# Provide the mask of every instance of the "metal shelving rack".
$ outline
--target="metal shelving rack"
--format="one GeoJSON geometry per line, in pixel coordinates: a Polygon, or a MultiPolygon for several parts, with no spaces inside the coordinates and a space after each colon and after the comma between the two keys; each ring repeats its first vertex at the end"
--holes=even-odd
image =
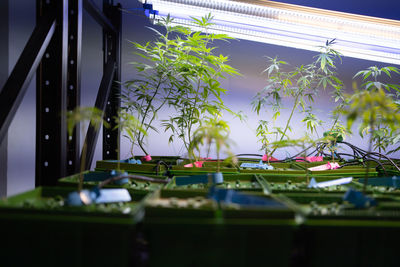
{"type": "MultiPolygon", "coordinates": [[[[103,0],[102,10],[91,0],[37,0],[37,25],[0,93],[0,143],[6,140],[8,129],[19,106],[25,94],[32,77],[36,74],[36,91],[37,97],[36,110],[36,175],[35,182],[36,186],[47,185],[54,185],[59,178],[78,172],[80,168],[80,130],[75,130],[73,136],[68,136],[64,113],[80,105],[81,75],[82,17],[83,8],[96,20],[103,29],[103,75],[96,99],[95,106],[104,111],[105,120],[109,121],[113,129],[113,117],[117,115],[121,103],[118,97],[120,93],[121,23],[121,6],[112,0],[103,0]]],[[[116,158],[116,150],[120,132],[103,128],[103,159],[111,159],[116,158]]],[[[90,168],[100,130],[90,126],[85,138],[88,151],[86,159],[85,169],[90,168]]]]}

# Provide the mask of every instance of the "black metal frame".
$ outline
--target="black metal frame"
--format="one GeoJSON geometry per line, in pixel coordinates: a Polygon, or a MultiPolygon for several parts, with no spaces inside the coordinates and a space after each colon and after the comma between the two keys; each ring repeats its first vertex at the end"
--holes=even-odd
{"type": "Polygon", "coordinates": [[[47,48],[37,71],[36,82],[36,186],[45,185],[55,185],[58,178],[66,176],[67,142],[67,135],[66,118],[63,114],[67,108],[67,67],[70,62],[67,61],[68,57],[68,0],[37,0],[37,18],[40,19],[51,14],[55,14],[57,27],[51,40],[47,48]]]}
{"type": "MultiPolygon", "coordinates": [[[[0,86],[3,86],[8,76],[8,61],[9,57],[8,53],[9,47],[9,31],[8,27],[9,23],[9,0],[4,0],[0,2],[0,23],[3,27],[0,27],[0,36],[3,36],[0,40],[0,58],[2,59],[0,62],[0,86]]],[[[8,139],[6,134],[4,138],[0,142],[0,198],[7,196],[7,171],[8,155],[7,151],[8,139]]]]}
{"type": "MultiPolygon", "coordinates": [[[[67,91],[67,111],[72,111],[75,107],[80,106],[81,64],[82,29],[82,18],[83,0],[69,0],[69,6],[68,19],[69,23],[68,30],[68,62],[76,62],[76,64],[68,64],[67,91]]],[[[78,172],[80,164],[79,160],[80,154],[80,138],[79,131],[80,125],[78,124],[74,130],[72,135],[68,136],[67,151],[67,174],[69,175],[78,172]]]]}
{"type": "MultiPolygon", "coordinates": [[[[72,136],[67,135],[65,112],[73,109],[80,105],[80,75],[82,28],[82,6],[103,27],[104,55],[104,72],[96,102],[96,107],[105,111],[105,118],[111,122],[113,117],[117,115],[120,104],[119,96],[120,90],[120,65],[121,11],[120,5],[114,5],[112,0],[103,0],[103,7],[104,13],[99,10],[91,0],[37,0],[37,25],[32,34],[19,59],[0,93],[0,142],[5,138],[10,124],[23,98],[30,81],[36,70],[37,76],[37,107],[36,144],[36,186],[43,185],[54,185],[59,178],[78,171],[80,139],[79,130],[75,130],[72,136]],[[114,80],[117,85],[113,87],[114,80]]],[[[88,151],[85,166],[86,170],[90,167],[98,138],[99,130],[90,126],[85,139],[88,151]]],[[[110,153],[103,153],[104,158],[116,158],[116,154],[111,152],[116,150],[119,139],[119,132],[106,130],[106,135],[103,146],[110,153]]]]}

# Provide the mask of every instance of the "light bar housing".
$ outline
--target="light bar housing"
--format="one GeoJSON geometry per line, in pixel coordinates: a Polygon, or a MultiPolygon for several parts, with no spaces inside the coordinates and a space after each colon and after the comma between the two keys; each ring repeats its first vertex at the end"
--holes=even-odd
{"type": "Polygon", "coordinates": [[[147,7],[146,13],[155,24],[162,18],[168,15],[174,18],[174,23],[186,26],[194,27],[191,17],[198,18],[211,13],[214,18],[212,22],[216,24],[209,29],[214,33],[225,33],[232,37],[283,46],[316,51],[328,40],[336,39],[335,49],[345,56],[400,65],[400,21],[365,16],[294,5],[263,0],[141,0],[147,7]],[[148,10],[150,6],[153,10],[148,10]]]}

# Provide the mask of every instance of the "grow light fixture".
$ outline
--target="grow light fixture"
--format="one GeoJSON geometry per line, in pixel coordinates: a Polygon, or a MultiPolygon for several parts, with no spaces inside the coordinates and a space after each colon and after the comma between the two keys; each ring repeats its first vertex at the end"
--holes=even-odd
{"type": "Polygon", "coordinates": [[[173,17],[175,24],[194,27],[191,21],[191,17],[201,17],[211,12],[215,24],[209,30],[214,33],[225,33],[232,37],[271,44],[316,51],[328,40],[337,39],[334,48],[345,56],[400,65],[400,21],[365,16],[287,4],[264,0],[141,0],[149,10],[146,14],[155,23],[169,14],[173,17]]]}

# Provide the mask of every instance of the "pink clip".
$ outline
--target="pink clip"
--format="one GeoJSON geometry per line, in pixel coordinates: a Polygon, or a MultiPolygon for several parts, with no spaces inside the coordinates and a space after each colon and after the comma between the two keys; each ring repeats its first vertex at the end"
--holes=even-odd
{"type": "MultiPolygon", "coordinates": [[[[204,162],[205,161],[196,161],[195,163],[194,161],[194,166],[197,167],[201,168],[204,162]]],[[[191,163],[189,164],[184,165],[184,167],[193,167],[193,164],[191,163]]]]}
{"type": "Polygon", "coordinates": [[[266,161],[270,160],[268,161],[277,161],[279,160],[274,157],[269,157],[268,155],[264,154],[262,157],[262,161],[266,162],[266,161]]]}
{"type": "Polygon", "coordinates": [[[313,156],[311,157],[296,157],[296,161],[300,162],[305,160],[304,159],[309,162],[318,162],[323,161],[323,156],[313,156]]]}
{"type": "Polygon", "coordinates": [[[333,163],[328,162],[327,164],[322,165],[309,168],[308,169],[308,170],[313,171],[317,171],[330,170],[339,168],[340,166],[337,162],[333,163]]]}
{"type": "Polygon", "coordinates": [[[142,161],[146,161],[147,162],[152,160],[151,156],[149,155],[145,155],[147,156],[142,157],[142,161]]]}

